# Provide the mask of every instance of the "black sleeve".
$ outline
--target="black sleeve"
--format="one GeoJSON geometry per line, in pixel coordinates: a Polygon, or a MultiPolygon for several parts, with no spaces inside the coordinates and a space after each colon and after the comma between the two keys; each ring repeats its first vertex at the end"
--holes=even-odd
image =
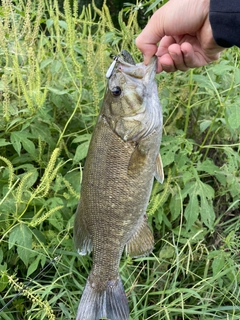
{"type": "Polygon", "coordinates": [[[235,45],[240,47],[240,0],[210,0],[210,11],[209,15],[210,19],[210,23],[213,31],[213,36],[217,44],[221,46],[226,48],[235,45]]]}

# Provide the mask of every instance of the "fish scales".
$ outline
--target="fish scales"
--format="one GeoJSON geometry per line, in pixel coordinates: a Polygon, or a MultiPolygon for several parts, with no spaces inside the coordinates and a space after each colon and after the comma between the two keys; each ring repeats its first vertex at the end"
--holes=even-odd
{"type": "Polygon", "coordinates": [[[159,158],[159,148],[161,139],[162,123],[161,107],[156,96],[157,91],[154,79],[156,61],[152,61],[148,68],[141,64],[134,66],[123,60],[119,59],[117,66],[110,78],[102,107],[91,141],[84,169],[80,201],[77,209],[74,226],[74,237],[76,246],[80,254],[87,254],[93,250],[93,265],[78,308],[76,320],[98,320],[103,317],[113,320],[127,320],[129,316],[128,304],[119,273],[119,264],[125,245],[129,254],[133,256],[140,256],[148,254],[153,249],[153,237],[150,229],[146,221],[146,211],[153,183],[154,175],[162,182],[163,178],[162,167],[159,158]],[[138,78],[138,68],[145,70],[146,83],[141,86],[142,77],[136,79],[136,73],[138,78]],[[152,111],[148,110],[147,104],[149,97],[153,104],[152,111]],[[121,93],[117,92],[120,87],[121,93]],[[135,92],[139,90],[140,94],[135,92]]]}

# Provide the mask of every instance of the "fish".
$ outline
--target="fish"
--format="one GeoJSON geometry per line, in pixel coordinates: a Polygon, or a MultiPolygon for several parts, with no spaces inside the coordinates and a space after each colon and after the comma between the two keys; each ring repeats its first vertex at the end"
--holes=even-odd
{"type": "Polygon", "coordinates": [[[147,222],[146,212],[155,176],[158,181],[162,183],[164,179],[163,166],[159,152],[163,127],[162,111],[155,79],[157,60],[154,56],[147,66],[143,63],[135,63],[129,52],[125,51],[121,54],[115,57],[106,74],[108,81],[100,113],[94,129],[84,167],[80,200],[76,212],[74,223],[74,240],[78,253],[82,255],[93,253],[93,263],[77,311],[76,320],[98,320],[104,318],[112,320],[129,320],[129,308],[127,299],[119,272],[119,263],[125,247],[126,253],[132,257],[146,256],[153,250],[154,244],[153,234],[147,222]]]}

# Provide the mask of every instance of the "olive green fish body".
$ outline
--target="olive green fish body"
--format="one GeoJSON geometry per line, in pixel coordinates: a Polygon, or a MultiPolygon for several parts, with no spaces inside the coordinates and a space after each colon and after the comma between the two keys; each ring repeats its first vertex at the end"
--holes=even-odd
{"type": "Polygon", "coordinates": [[[154,176],[163,181],[159,153],[159,148],[161,139],[162,123],[161,107],[157,97],[157,89],[154,81],[155,69],[155,61],[148,68],[141,64],[135,67],[121,60],[116,70],[110,78],[101,111],[91,141],[84,169],[80,200],[75,219],[74,230],[75,244],[80,254],[87,254],[93,250],[93,266],[81,299],[77,315],[77,320],[98,320],[103,317],[113,320],[127,320],[129,316],[128,304],[119,274],[119,262],[125,246],[130,256],[140,256],[148,254],[153,249],[153,237],[151,231],[146,222],[146,211],[152,187],[154,176]],[[149,77],[144,84],[144,78],[149,77]]]}

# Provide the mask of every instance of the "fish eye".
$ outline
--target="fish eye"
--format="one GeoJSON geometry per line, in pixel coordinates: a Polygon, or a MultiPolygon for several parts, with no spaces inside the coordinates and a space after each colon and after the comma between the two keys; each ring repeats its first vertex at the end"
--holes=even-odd
{"type": "Polygon", "coordinates": [[[114,97],[115,95],[116,97],[121,95],[122,90],[121,89],[119,86],[115,86],[117,87],[113,87],[111,90],[111,91],[114,97]]]}

